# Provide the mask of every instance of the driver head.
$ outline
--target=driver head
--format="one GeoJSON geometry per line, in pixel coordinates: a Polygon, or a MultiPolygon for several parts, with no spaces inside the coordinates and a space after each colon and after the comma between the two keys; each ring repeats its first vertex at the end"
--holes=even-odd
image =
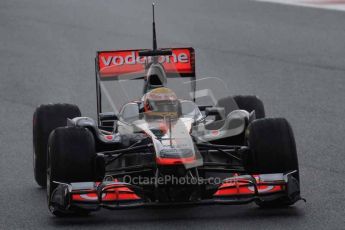
{"type": "Polygon", "coordinates": [[[152,90],[145,95],[144,98],[144,113],[147,118],[161,118],[168,117],[177,118],[180,116],[181,112],[181,106],[178,100],[176,95],[171,89],[163,87],[161,87],[152,90]]]}

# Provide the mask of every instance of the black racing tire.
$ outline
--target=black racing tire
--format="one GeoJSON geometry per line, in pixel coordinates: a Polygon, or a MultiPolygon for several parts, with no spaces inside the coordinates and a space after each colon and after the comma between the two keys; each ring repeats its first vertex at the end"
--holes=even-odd
{"type": "Polygon", "coordinates": [[[263,102],[256,96],[248,95],[244,96],[240,95],[242,96],[235,96],[233,97],[235,101],[239,108],[239,109],[248,111],[249,113],[255,110],[255,114],[257,119],[265,118],[265,111],[263,102]]]}
{"type": "MultiPolygon", "coordinates": [[[[293,175],[299,184],[299,172],[298,159],[293,131],[287,120],[283,118],[266,118],[256,120],[251,123],[248,128],[246,134],[250,152],[244,155],[243,163],[247,173],[254,174],[286,173],[289,172],[296,171],[293,175]]],[[[270,201],[257,201],[256,203],[261,207],[279,207],[288,206],[294,203],[295,201],[291,202],[286,196],[278,199],[270,201]]]]}
{"type": "Polygon", "coordinates": [[[60,216],[87,214],[88,210],[70,210],[66,211],[52,206],[50,200],[52,193],[57,186],[53,181],[65,183],[82,182],[89,182],[96,181],[98,178],[95,168],[95,160],[96,156],[95,147],[95,141],[92,133],[88,129],[80,127],[59,127],[54,130],[49,137],[47,165],[47,190],[48,206],[53,215],[60,216]]]}
{"type": "Polygon", "coordinates": [[[50,134],[55,128],[59,127],[66,126],[67,122],[67,117],[71,119],[76,117],[80,117],[81,113],[79,109],[76,105],[68,104],[48,104],[44,105],[40,105],[36,109],[33,116],[33,149],[34,147],[33,156],[33,163],[35,179],[39,186],[46,187],[46,177],[47,147],[48,139],[50,134]]]}
{"type": "MultiPolygon", "coordinates": [[[[221,99],[217,102],[217,106],[224,108],[225,112],[225,117],[236,108],[243,110],[245,110],[250,113],[255,109],[256,119],[265,118],[265,111],[263,102],[256,96],[229,96],[221,99]]],[[[244,132],[236,136],[215,141],[211,142],[215,144],[226,145],[232,144],[233,145],[243,145],[245,141],[245,134],[244,132]]],[[[219,129],[223,123],[220,122],[216,123],[212,123],[207,126],[208,129],[219,129]]]]}
{"type": "Polygon", "coordinates": [[[57,181],[66,183],[94,181],[97,177],[95,171],[95,159],[96,155],[95,148],[95,142],[93,134],[87,129],[83,127],[59,127],[52,132],[48,143],[49,153],[49,159],[51,174],[51,179],[57,181]]]}

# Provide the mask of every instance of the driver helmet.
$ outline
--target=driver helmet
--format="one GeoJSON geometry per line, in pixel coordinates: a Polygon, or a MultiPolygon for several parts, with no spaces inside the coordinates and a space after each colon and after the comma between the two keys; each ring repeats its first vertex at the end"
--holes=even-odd
{"type": "Polygon", "coordinates": [[[161,87],[152,90],[146,94],[145,93],[144,100],[144,112],[145,116],[153,118],[153,117],[157,117],[161,118],[168,117],[177,118],[180,116],[181,112],[180,104],[175,93],[170,89],[165,87],[161,87]]]}

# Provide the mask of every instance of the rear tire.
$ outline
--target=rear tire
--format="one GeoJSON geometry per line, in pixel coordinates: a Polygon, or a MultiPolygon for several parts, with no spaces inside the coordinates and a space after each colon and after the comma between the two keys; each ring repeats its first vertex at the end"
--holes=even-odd
{"type": "MultiPolygon", "coordinates": [[[[236,108],[243,110],[245,110],[250,113],[255,110],[256,119],[264,118],[265,116],[264,103],[256,96],[236,96],[232,97],[231,96],[220,99],[217,103],[217,106],[224,108],[225,112],[225,117],[236,108]]],[[[231,144],[234,145],[245,145],[245,134],[244,132],[239,135],[227,138],[221,140],[213,141],[214,144],[227,145],[231,144]]],[[[223,123],[212,123],[206,127],[208,129],[219,129],[223,123]]]]}
{"type": "MultiPolygon", "coordinates": [[[[245,156],[243,161],[246,171],[251,174],[288,173],[286,172],[296,171],[293,175],[299,184],[299,173],[298,160],[294,136],[291,127],[285,118],[267,118],[265,119],[259,119],[252,122],[249,126],[247,132],[247,138],[250,149],[250,152],[245,156]]],[[[257,204],[261,207],[280,207],[292,205],[296,201],[292,201],[286,196],[276,200],[266,201],[257,201],[257,204]]]]}
{"type": "Polygon", "coordinates": [[[53,206],[50,201],[51,196],[57,185],[53,181],[66,183],[81,182],[90,182],[98,180],[95,168],[95,159],[96,155],[95,150],[95,143],[93,135],[88,129],[79,127],[60,127],[53,131],[50,136],[48,146],[47,171],[47,189],[48,207],[55,216],[78,215],[88,214],[87,210],[71,210],[66,211],[53,206]]]}
{"type": "Polygon", "coordinates": [[[217,103],[217,107],[221,107],[224,108],[225,116],[226,116],[231,112],[236,109],[237,109],[238,106],[236,102],[232,96],[227,96],[229,97],[226,97],[219,99],[217,103]]]}
{"type": "Polygon", "coordinates": [[[80,117],[81,113],[79,109],[76,105],[66,104],[48,104],[46,105],[42,105],[37,108],[33,116],[33,148],[34,146],[33,160],[34,174],[36,182],[41,186],[44,187],[46,186],[46,176],[47,148],[48,138],[50,134],[55,128],[65,126],[67,122],[67,118],[71,119],[76,117],[80,117]]]}
{"type": "Polygon", "coordinates": [[[234,99],[239,108],[239,109],[248,111],[250,113],[253,111],[255,111],[256,118],[258,119],[265,118],[265,111],[263,102],[256,96],[246,95],[248,96],[234,96],[234,99]]]}

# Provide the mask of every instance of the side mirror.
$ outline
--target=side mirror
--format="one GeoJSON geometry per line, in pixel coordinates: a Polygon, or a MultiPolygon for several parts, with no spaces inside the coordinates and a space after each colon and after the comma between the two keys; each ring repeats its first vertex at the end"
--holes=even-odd
{"type": "Polygon", "coordinates": [[[105,113],[100,113],[99,116],[100,121],[112,120],[113,121],[118,120],[118,116],[115,113],[111,112],[103,112],[105,113]]]}
{"type": "Polygon", "coordinates": [[[222,107],[210,107],[205,109],[205,115],[208,116],[215,116],[215,120],[223,120],[225,117],[225,109],[222,107]]]}
{"type": "Polygon", "coordinates": [[[119,119],[118,118],[116,114],[112,112],[104,112],[99,114],[99,119],[101,128],[106,130],[108,131],[112,131],[114,128],[115,121],[119,119]]]}

